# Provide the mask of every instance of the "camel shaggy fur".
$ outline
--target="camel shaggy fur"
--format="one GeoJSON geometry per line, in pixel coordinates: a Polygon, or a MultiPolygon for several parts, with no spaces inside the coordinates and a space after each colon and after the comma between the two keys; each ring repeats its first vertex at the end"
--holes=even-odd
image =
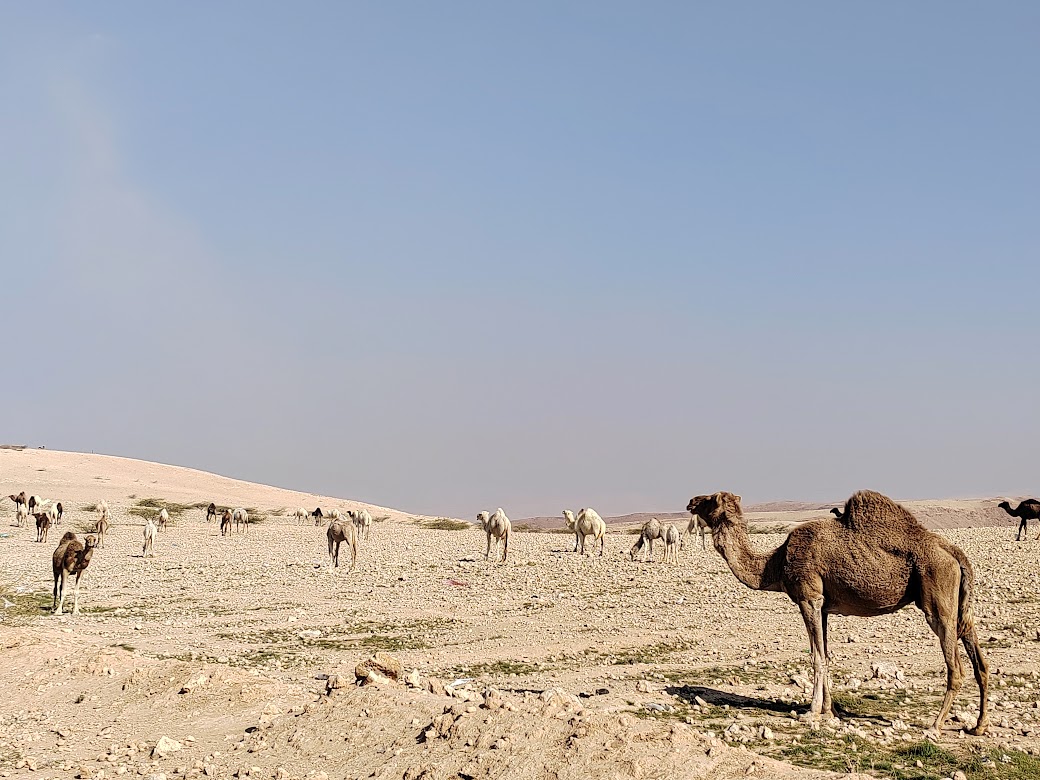
{"type": "MultiPolygon", "coordinates": [[[[642,550],[645,545],[648,548],[650,561],[653,562],[653,541],[664,538],[664,530],[662,525],[657,518],[652,518],[643,525],[640,533],[639,538],[630,551],[630,559],[635,561],[635,555],[642,550]]],[[[646,553],[643,553],[643,560],[646,561],[646,553]]]]}
{"type": "Polygon", "coordinates": [[[779,547],[763,554],[752,549],[738,495],[721,491],[686,507],[705,519],[711,529],[714,546],[740,582],[755,590],[782,591],[798,605],[808,634],[814,667],[814,690],[809,716],[833,715],[827,641],[827,616],[831,614],[871,617],[892,613],[910,604],[916,604],[939,639],[947,670],[946,692],[932,728],[938,731],[945,721],[965,674],[956,643],[961,642],[973,667],[980,694],[980,714],[972,734],[984,734],[988,724],[988,668],[977,638],[973,613],[975,572],[962,550],[940,536],[923,528],[909,511],[877,492],[860,490],[847,500],[840,519],[812,520],[794,528],[779,547]]]}
{"type": "Polygon", "coordinates": [[[217,510],[215,503],[211,502],[208,506],[206,512],[206,521],[207,523],[213,520],[216,520],[218,515],[217,510]]]}
{"type": "Polygon", "coordinates": [[[40,512],[33,515],[36,521],[37,533],[37,543],[46,543],[49,529],[52,523],[50,515],[45,512],[40,512]]]}
{"type": "Polygon", "coordinates": [[[502,509],[498,508],[492,515],[485,511],[478,512],[477,519],[487,536],[487,545],[485,559],[489,560],[493,537],[495,540],[496,558],[497,562],[499,541],[503,544],[502,563],[507,560],[509,542],[511,535],[511,523],[502,509]]]}
{"type": "Polygon", "coordinates": [[[232,534],[232,513],[229,509],[225,509],[221,515],[220,528],[221,537],[232,534]]]}
{"type": "Polygon", "coordinates": [[[664,529],[664,534],[665,550],[664,561],[678,564],[678,554],[680,543],[680,533],[674,524],[668,524],[664,529]]]}
{"type": "Polygon", "coordinates": [[[353,523],[340,520],[334,520],[329,525],[327,531],[328,549],[333,568],[338,566],[340,544],[345,541],[351,546],[351,569],[356,565],[357,549],[357,532],[353,523]]]}
{"type": "Polygon", "coordinates": [[[593,540],[593,550],[597,541],[600,543],[600,557],[604,555],[605,545],[606,524],[596,511],[590,508],[581,508],[576,517],[571,510],[566,509],[562,512],[569,529],[575,532],[575,546],[574,551],[584,555],[586,538],[591,536],[593,540]]]}
{"type": "Polygon", "coordinates": [[[154,547],[157,537],[157,526],[149,516],[145,523],[143,531],[143,542],[142,557],[154,557],[154,547]]]}
{"type": "Polygon", "coordinates": [[[74,601],[72,614],[79,614],[78,594],[81,577],[89,565],[96,543],[95,537],[89,535],[85,537],[85,542],[81,543],[72,531],[65,533],[54,552],[52,558],[52,564],[54,583],[52,607],[55,615],[63,615],[63,606],[69,578],[74,577],[74,601]]]}
{"type": "MultiPolygon", "coordinates": [[[[1003,501],[997,505],[1011,516],[1019,518],[1020,520],[1016,541],[1020,541],[1024,538],[1027,538],[1028,532],[1027,526],[1028,520],[1040,520],[1040,502],[1036,499],[1031,498],[1021,501],[1017,507],[1013,509],[1007,501],[1003,501]]],[[[1040,539],[1040,533],[1038,533],[1037,539],[1040,539]]]]}
{"type": "Polygon", "coordinates": [[[232,519],[235,525],[236,532],[239,531],[239,526],[241,525],[248,532],[249,520],[247,511],[243,508],[239,507],[234,510],[232,514],[232,519]]]}
{"type": "Polygon", "coordinates": [[[368,511],[362,508],[354,510],[348,510],[347,515],[351,520],[358,533],[359,538],[369,539],[372,522],[372,516],[368,511]]]}

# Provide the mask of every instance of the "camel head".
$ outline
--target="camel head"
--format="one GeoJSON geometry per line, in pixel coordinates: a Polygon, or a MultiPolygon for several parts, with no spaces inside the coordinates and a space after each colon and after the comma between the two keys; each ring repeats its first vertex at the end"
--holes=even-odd
{"type": "Polygon", "coordinates": [[[84,552],[93,550],[96,546],[97,542],[96,537],[92,535],[87,535],[84,539],[84,552]]]}
{"type": "Polygon", "coordinates": [[[573,530],[575,526],[575,520],[574,513],[568,509],[564,509],[563,513],[568,529],[573,530]]]}
{"type": "Polygon", "coordinates": [[[481,511],[476,515],[476,519],[482,528],[486,529],[490,516],[487,511],[481,511]]]}
{"type": "Polygon", "coordinates": [[[742,519],[739,495],[723,491],[710,495],[695,496],[688,504],[687,511],[703,519],[712,530],[727,522],[731,523],[742,519]]]}

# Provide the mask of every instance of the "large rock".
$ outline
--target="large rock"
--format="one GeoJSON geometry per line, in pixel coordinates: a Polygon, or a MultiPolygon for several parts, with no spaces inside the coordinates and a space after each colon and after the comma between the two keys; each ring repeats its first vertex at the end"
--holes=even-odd
{"type": "Polygon", "coordinates": [[[153,758],[162,758],[170,754],[182,750],[181,743],[164,735],[158,741],[154,747],[151,754],[153,758]]]}
{"type": "Polygon", "coordinates": [[[387,653],[380,651],[373,656],[360,662],[355,669],[355,675],[360,684],[378,683],[390,681],[398,682],[403,676],[403,668],[399,660],[387,653]]]}

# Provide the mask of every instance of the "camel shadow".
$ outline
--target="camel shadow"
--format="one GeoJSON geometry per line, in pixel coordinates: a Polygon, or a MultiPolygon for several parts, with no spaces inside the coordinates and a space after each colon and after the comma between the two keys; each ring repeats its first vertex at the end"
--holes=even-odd
{"type": "MultiPolygon", "coordinates": [[[[809,708],[808,704],[795,704],[740,694],[697,685],[682,685],[665,688],[666,692],[687,704],[695,704],[697,696],[710,705],[718,707],[726,705],[732,708],[744,710],[755,709],[774,714],[789,716],[793,710],[800,716],[808,712],[809,708]]],[[[833,705],[835,713],[838,717],[846,719],[859,719],[873,721],[887,725],[889,720],[872,712],[859,712],[857,707],[850,708],[843,703],[835,701],[833,705]]]]}

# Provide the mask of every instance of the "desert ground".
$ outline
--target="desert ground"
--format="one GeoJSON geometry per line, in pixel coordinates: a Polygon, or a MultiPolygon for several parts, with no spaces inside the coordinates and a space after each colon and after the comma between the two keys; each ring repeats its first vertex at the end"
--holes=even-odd
{"type": "MultiPolygon", "coordinates": [[[[67,515],[45,544],[35,543],[35,528],[15,528],[13,501],[0,501],[0,686],[0,777],[408,778],[807,778],[811,777],[1024,778],[1040,774],[1040,541],[1014,542],[1016,523],[995,508],[998,499],[905,502],[921,520],[963,548],[975,566],[977,623],[991,667],[992,729],[982,738],[962,731],[977,715],[978,693],[970,674],[937,741],[924,736],[946,681],[939,645],[916,608],[878,619],[831,618],[830,630],[836,698],[844,717],[820,724],[804,721],[811,671],[804,629],[795,607],[783,594],[750,591],[736,580],[716,551],[688,538],[677,565],[628,560],[637,515],[611,523],[604,558],[574,554],[574,537],[536,518],[515,534],[507,563],[484,562],[484,533],[466,522],[365,505],[376,519],[370,539],[361,541],[357,567],[329,568],[324,527],[286,517],[295,506],[352,509],[357,502],[237,481],[194,470],[107,456],[28,449],[0,449],[0,491],[63,501],[67,515]],[[78,615],[51,616],[51,554],[65,530],[89,531],[100,498],[113,507],[113,528],[85,574],[78,615]],[[248,506],[259,519],[247,531],[224,538],[197,505],[248,506]],[[141,557],[142,523],[158,504],[170,507],[173,518],[150,559],[141,557]],[[357,665],[377,652],[384,666],[401,665],[400,680],[356,686],[357,665]]],[[[788,525],[824,516],[829,505],[751,506],[752,541],[761,551],[778,546],[788,525]]],[[[674,512],[678,523],[688,495],[740,485],[693,485],[674,512]]]]}

